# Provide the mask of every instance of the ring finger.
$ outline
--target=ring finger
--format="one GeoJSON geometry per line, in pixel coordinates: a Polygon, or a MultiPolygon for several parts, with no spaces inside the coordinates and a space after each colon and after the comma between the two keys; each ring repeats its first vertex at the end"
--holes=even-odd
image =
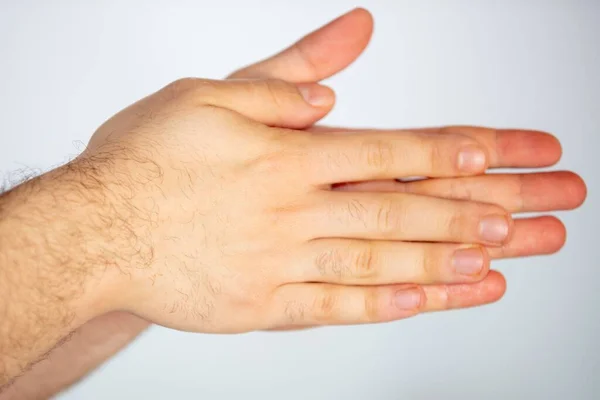
{"type": "Polygon", "coordinates": [[[291,274],[291,279],[298,282],[321,282],[351,285],[374,285],[408,283],[424,284],[470,282],[481,280],[489,271],[489,257],[484,247],[446,243],[425,243],[382,241],[337,239],[321,239],[307,243],[296,263],[286,270],[291,274]]]}

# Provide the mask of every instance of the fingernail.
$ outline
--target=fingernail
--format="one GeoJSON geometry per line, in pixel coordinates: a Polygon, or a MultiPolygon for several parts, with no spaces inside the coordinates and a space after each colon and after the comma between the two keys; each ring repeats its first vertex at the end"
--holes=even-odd
{"type": "Polygon", "coordinates": [[[306,102],[313,106],[317,107],[321,107],[330,105],[332,101],[333,97],[332,90],[324,86],[316,84],[299,84],[298,88],[302,96],[306,102]]]}
{"type": "Polygon", "coordinates": [[[452,264],[454,268],[459,274],[470,275],[476,275],[480,273],[483,268],[484,264],[484,257],[481,249],[477,248],[458,249],[453,255],[452,264]]]}
{"type": "Polygon", "coordinates": [[[507,218],[503,216],[498,215],[494,216],[490,216],[486,217],[480,222],[479,229],[480,236],[484,241],[489,242],[501,244],[507,238],[509,231],[509,226],[507,218]]]}
{"type": "Polygon", "coordinates": [[[397,307],[402,310],[413,310],[419,307],[421,303],[421,291],[415,288],[400,290],[395,294],[395,302],[397,307]]]}
{"type": "Polygon", "coordinates": [[[458,166],[459,170],[472,173],[481,172],[485,169],[486,161],[486,155],[483,150],[476,146],[469,146],[462,149],[459,154],[458,159],[458,166]]]}

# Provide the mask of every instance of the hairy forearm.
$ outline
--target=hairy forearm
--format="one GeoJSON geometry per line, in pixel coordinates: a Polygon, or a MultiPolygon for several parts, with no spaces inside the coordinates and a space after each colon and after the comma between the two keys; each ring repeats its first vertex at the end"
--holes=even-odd
{"type": "Polygon", "coordinates": [[[65,166],[24,183],[0,197],[0,388],[25,371],[77,328],[90,319],[109,310],[111,306],[105,299],[110,298],[104,290],[112,277],[111,263],[107,261],[108,226],[111,222],[102,217],[102,210],[107,204],[106,196],[93,178],[93,172],[81,162],[65,166]]]}
{"type": "Polygon", "coordinates": [[[91,320],[73,332],[68,341],[52,350],[45,359],[34,365],[30,370],[16,380],[13,384],[0,394],[0,400],[16,399],[23,400],[48,398],[67,388],[82,378],[128,344],[150,325],[146,320],[125,312],[112,312],[91,320]]]}

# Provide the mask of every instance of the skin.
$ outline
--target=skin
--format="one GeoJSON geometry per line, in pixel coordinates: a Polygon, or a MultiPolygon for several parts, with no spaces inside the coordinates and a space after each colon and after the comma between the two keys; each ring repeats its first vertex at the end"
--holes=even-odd
{"type": "MultiPolygon", "coordinates": [[[[61,218],[40,217],[44,224],[58,229],[74,218],[52,199],[58,191],[76,192],[68,209],[82,209],[75,220],[79,226],[95,214],[99,219],[74,231],[78,235],[94,235],[94,247],[70,256],[60,278],[69,277],[84,291],[58,284],[56,293],[43,293],[38,305],[22,300],[24,310],[44,315],[51,297],[65,300],[52,308],[50,318],[13,324],[29,344],[29,352],[3,336],[2,347],[19,349],[3,359],[5,381],[20,373],[74,329],[71,339],[15,382],[3,395],[29,399],[58,392],[121,348],[148,325],[147,319],[170,327],[201,332],[238,332],[260,329],[293,329],[316,325],[391,321],[424,312],[481,305],[500,299],[506,286],[500,273],[488,272],[489,259],[553,253],[564,244],[564,226],[553,216],[511,220],[509,213],[570,209],[582,204],[586,188],[578,176],[569,172],[481,175],[482,170],[458,171],[456,154],[463,148],[479,148],[486,154],[486,167],[542,167],[554,164],[560,157],[560,144],[549,133],[469,127],[353,132],[337,128],[311,128],[309,133],[289,130],[308,128],[332,109],[334,96],[328,89],[312,84],[341,70],[361,53],[371,36],[372,18],[362,9],[347,14],[274,57],[233,73],[231,78],[264,79],[251,82],[178,81],[116,115],[95,133],[86,152],[74,163],[15,190],[2,198],[4,233],[16,226],[11,220],[38,225],[24,214],[23,198],[61,218]],[[451,255],[464,245],[483,255],[484,267],[475,274],[459,274],[452,266],[451,255]],[[478,223],[487,215],[506,217],[510,224],[507,238],[493,243],[480,238],[478,223]],[[413,308],[399,308],[394,301],[398,294],[415,293],[419,300],[413,308]],[[391,178],[417,175],[440,177],[415,182],[398,182],[391,178]],[[301,96],[307,92],[326,94],[312,107],[301,96]],[[225,201],[241,191],[245,192],[245,205],[225,201]],[[242,308],[247,319],[225,317],[242,308]],[[165,202],[161,192],[176,194],[176,201],[165,202]],[[177,138],[159,134],[177,126],[177,138]],[[437,215],[429,221],[409,218],[426,214],[437,215]],[[135,236],[135,252],[123,252],[130,244],[135,236]],[[41,326],[53,328],[43,336],[36,331],[41,326]],[[219,139],[203,133],[219,129],[219,139]],[[109,239],[96,233],[113,230],[109,239]],[[30,382],[45,382],[32,391],[30,382]],[[292,224],[301,235],[288,233],[292,224]],[[427,157],[437,153],[444,162],[427,157]],[[232,223],[240,234],[231,236],[232,223]],[[267,233],[256,239],[256,231],[267,233]]],[[[3,250],[2,265],[48,262],[3,250]]],[[[46,239],[42,231],[37,240],[24,246],[36,253],[46,239]]],[[[12,290],[11,295],[19,300],[29,294],[12,290]]],[[[73,239],[71,230],[63,240],[73,239]]]]}

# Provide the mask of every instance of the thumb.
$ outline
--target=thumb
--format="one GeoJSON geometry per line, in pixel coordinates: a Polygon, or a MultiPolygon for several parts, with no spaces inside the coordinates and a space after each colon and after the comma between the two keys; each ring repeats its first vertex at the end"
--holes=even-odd
{"type": "Polygon", "coordinates": [[[312,125],[328,113],[333,106],[335,99],[334,92],[328,87],[315,83],[308,83],[296,84],[274,79],[250,80],[233,80],[217,81],[197,79],[191,84],[195,87],[194,94],[204,104],[229,109],[256,121],[267,125],[295,129],[303,129],[312,125]]]}
{"type": "MultiPolygon", "coordinates": [[[[228,79],[277,79],[293,82],[317,82],[334,75],[349,65],[363,52],[370,40],[373,30],[373,18],[369,12],[361,8],[357,8],[340,17],[302,38],[293,45],[273,56],[239,70],[230,75],[228,79]]],[[[278,116],[270,114],[272,125],[285,128],[303,128],[311,126],[330,112],[333,105],[333,93],[330,89],[320,90],[317,86],[308,84],[299,84],[298,88],[305,93],[318,104],[319,92],[323,95],[329,95],[330,102],[323,100],[323,106],[317,105],[317,110],[307,112],[305,104],[296,112],[285,106],[286,110],[278,116]]]]}
{"type": "Polygon", "coordinates": [[[369,42],[373,32],[373,18],[367,10],[358,7],[305,36],[288,48],[268,58],[239,70],[230,75],[230,78],[274,78],[294,82],[317,82],[334,75],[348,66],[364,51],[369,42]]]}

